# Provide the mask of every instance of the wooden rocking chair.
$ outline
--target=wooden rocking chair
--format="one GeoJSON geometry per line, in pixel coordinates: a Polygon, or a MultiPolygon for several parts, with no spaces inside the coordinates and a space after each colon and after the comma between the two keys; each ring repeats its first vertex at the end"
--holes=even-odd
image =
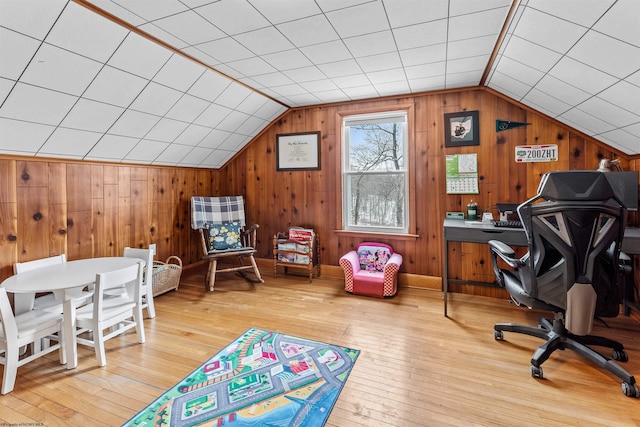
{"type": "Polygon", "coordinates": [[[194,196],[191,200],[191,227],[199,232],[203,254],[203,259],[209,259],[209,265],[205,281],[205,290],[214,291],[215,276],[217,272],[237,272],[247,280],[259,283],[263,282],[254,257],[258,225],[255,224],[246,229],[243,196],[210,197],[194,196]],[[217,268],[219,258],[238,256],[240,265],[221,269],[217,268]],[[252,270],[257,279],[252,279],[246,274],[246,270],[252,270]],[[245,265],[245,257],[250,261],[250,265],[245,265]]]}

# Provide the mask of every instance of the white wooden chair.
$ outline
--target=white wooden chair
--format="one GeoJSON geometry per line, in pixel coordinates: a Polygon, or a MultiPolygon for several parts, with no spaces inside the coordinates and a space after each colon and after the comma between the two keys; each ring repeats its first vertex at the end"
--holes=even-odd
{"type": "MultiPolygon", "coordinates": [[[[156,318],[153,296],[153,250],[147,249],[125,247],[123,254],[124,257],[135,258],[142,260],[145,262],[143,277],[142,294],[142,307],[147,309],[148,318],[156,318]]],[[[108,290],[106,293],[110,295],[116,295],[120,292],[108,290]]]]}
{"type": "Polygon", "coordinates": [[[214,290],[215,277],[217,272],[239,272],[245,279],[255,282],[264,282],[261,276],[254,257],[258,224],[246,228],[243,196],[210,197],[194,196],[191,200],[191,226],[193,230],[198,230],[200,236],[203,259],[209,260],[209,266],[206,279],[206,289],[210,291],[214,290]],[[241,265],[218,269],[218,259],[237,257],[241,265]],[[251,280],[246,274],[247,269],[252,271],[256,278],[251,280]],[[245,258],[249,260],[250,265],[244,265],[245,258]]]}
{"type": "Polygon", "coordinates": [[[90,337],[78,336],[77,343],[94,347],[97,361],[100,366],[106,366],[105,341],[123,333],[131,328],[135,328],[137,335],[138,343],[144,343],[145,339],[142,311],[142,294],[144,263],[140,260],[137,264],[118,270],[102,273],[96,275],[95,290],[92,303],[79,308],[76,312],[76,328],[92,330],[90,337]],[[126,285],[126,291],[116,296],[105,297],[105,290],[126,285]]]}
{"type": "Polygon", "coordinates": [[[44,310],[31,310],[21,314],[14,315],[5,287],[0,287],[0,361],[4,366],[1,394],[7,394],[13,390],[17,374],[17,369],[25,364],[56,350],[60,350],[60,361],[63,364],[67,362],[64,352],[64,339],[62,329],[62,315],[58,313],[44,310]],[[51,339],[55,338],[58,343],[43,348],[38,345],[31,346],[36,349],[30,354],[20,358],[20,348],[37,343],[46,338],[51,339]]]}

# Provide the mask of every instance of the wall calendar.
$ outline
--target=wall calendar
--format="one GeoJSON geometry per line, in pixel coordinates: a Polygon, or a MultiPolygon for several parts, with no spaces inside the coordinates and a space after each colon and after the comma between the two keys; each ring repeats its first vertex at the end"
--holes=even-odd
{"type": "Polygon", "coordinates": [[[477,153],[471,154],[456,154],[446,155],[446,186],[447,194],[479,194],[478,179],[477,153]]]}

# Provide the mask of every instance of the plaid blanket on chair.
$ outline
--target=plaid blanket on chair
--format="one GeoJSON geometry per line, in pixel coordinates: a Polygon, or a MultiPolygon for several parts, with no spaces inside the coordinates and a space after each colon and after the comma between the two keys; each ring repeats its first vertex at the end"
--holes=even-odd
{"type": "Polygon", "coordinates": [[[235,221],[239,221],[242,227],[246,225],[245,221],[244,202],[242,196],[205,197],[199,196],[195,196],[191,198],[191,226],[193,230],[204,228],[206,223],[211,223],[220,224],[235,221]]]}

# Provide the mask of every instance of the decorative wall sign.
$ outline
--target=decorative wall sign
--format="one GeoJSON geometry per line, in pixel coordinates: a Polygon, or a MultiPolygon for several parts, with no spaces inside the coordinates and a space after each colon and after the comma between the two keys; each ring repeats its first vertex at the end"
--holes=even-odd
{"type": "Polygon", "coordinates": [[[547,162],[558,161],[558,146],[554,144],[549,145],[539,145],[517,146],[515,148],[515,159],[516,163],[533,162],[547,162]]]}
{"type": "Polygon", "coordinates": [[[445,141],[445,147],[467,146],[472,145],[479,145],[479,133],[478,110],[474,111],[466,111],[455,113],[448,113],[444,115],[445,141]]]}
{"type": "Polygon", "coordinates": [[[301,133],[281,134],[276,135],[276,159],[278,171],[293,170],[320,170],[320,132],[301,133]]]}
{"type": "Polygon", "coordinates": [[[516,122],[500,120],[496,120],[496,132],[512,129],[524,126],[530,125],[532,123],[524,122],[516,122]]]}

